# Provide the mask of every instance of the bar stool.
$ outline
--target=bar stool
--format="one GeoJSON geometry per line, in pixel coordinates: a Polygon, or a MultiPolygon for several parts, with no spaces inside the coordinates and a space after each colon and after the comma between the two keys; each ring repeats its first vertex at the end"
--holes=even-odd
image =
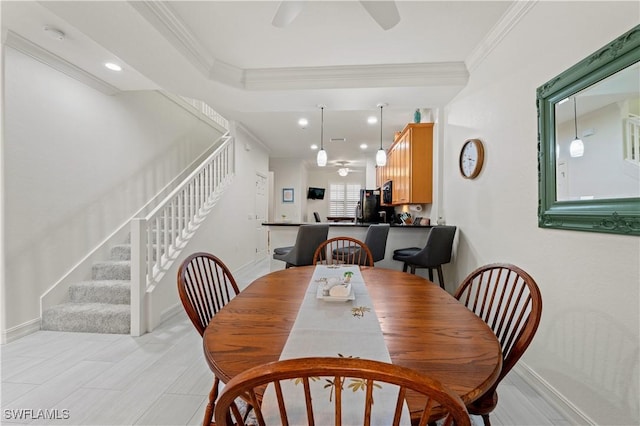
{"type": "Polygon", "coordinates": [[[453,243],[457,227],[441,225],[431,228],[424,248],[413,247],[394,250],[393,259],[403,262],[403,271],[407,273],[407,268],[410,267],[410,273],[415,274],[416,268],[427,268],[429,273],[429,279],[433,282],[433,269],[437,269],[439,283],[441,288],[445,289],[442,268],[442,264],[450,263],[453,243]]]}
{"type": "Polygon", "coordinates": [[[273,259],[284,261],[286,264],[285,268],[296,266],[304,266],[313,264],[313,258],[316,248],[327,239],[329,228],[329,224],[308,224],[299,226],[298,232],[294,246],[274,248],[273,259]]]}

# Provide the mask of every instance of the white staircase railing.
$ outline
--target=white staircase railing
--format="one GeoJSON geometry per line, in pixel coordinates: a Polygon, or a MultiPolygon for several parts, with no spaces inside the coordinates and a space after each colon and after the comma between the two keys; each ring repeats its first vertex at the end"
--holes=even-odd
{"type": "Polygon", "coordinates": [[[133,219],[131,225],[131,335],[138,336],[146,332],[145,315],[145,295],[159,280],[222,193],[225,186],[229,183],[235,172],[234,149],[234,141],[227,132],[222,138],[224,142],[195,170],[177,187],[150,213],[146,217],[133,219]]]}

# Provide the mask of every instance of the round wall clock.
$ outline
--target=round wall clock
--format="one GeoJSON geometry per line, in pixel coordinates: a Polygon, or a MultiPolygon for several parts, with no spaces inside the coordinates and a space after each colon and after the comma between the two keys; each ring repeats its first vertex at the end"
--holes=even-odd
{"type": "Polygon", "coordinates": [[[484,150],[482,142],[478,139],[468,139],[463,145],[460,152],[459,161],[459,166],[462,176],[467,179],[473,179],[477,177],[482,169],[484,158],[484,150]]]}

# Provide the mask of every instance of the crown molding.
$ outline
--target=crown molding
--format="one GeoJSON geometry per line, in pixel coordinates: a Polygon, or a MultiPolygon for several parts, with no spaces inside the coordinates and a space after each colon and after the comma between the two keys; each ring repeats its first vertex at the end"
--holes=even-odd
{"type": "Polygon", "coordinates": [[[235,137],[239,130],[246,135],[251,140],[258,145],[268,153],[271,153],[271,148],[266,145],[265,143],[246,127],[243,123],[234,121],[232,126],[233,128],[232,133],[235,137]]]}
{"type": "Polygon", "coordinates": [[[157,1],[131,1],[130,3],[140,14],[166,37],[169,42],[207,78],[237,88],[247,90],[325,89],[330,88],[373,87],[397,86],[395,87],[466,85],[468,78],[468,72],[463,62],[442,63],[393,64],[317,67],[302,67],[255,69],[244,69],[221,61],[211,55],[204,46],[175,13],[167,2],[157,1]]]}
{"type": "Polygon", "coordinates": [[[175,13],[168,2],[160,1],[129,1],[129,4],[135,9],[150,23],[167,38],[168,41],[201,72],[204,76],[208,76],[215,61],[205,47],[197,39],[183,22],[175,13]]]}
{"type": "Polygon", "coordinates": [[[340,66],[258,69],[245,70],[244,88],[251,90],[310,89],[385,87],[391,86],[398,87],[429,86],[463,86],[467,83],[469,74],[464,63],[460,62],[449,62],[445,63],[385,64],[354,66],[340,66]]]}
{"type": "Polygon", "coordinates": [[[467,58],[465,62],[469,71],[474,71],[500,43],[504,38],[520,21],[539,0],[527,0],[525,1],[515,1],[505,13],[498,22],[467,58]]]}
{"type": "Polygon", "coordinates": [[[121,92],[118,88],[91,74],[40,46],[30,41],[14,32],[10,30],[6,34],[5,45],[10,47],[37,60],[42,63],[76,80],[107,95],[113,95],[121,92]]]}
{"type": "Polygon", "coordinates": [[[241,89],[245,89],[246,87],[245,81],[246,75],[246,71],[242,69],[221,61],[219,60],[214,60],[214,63],[208,74],[208,78],[233,87],[241,89]]]}

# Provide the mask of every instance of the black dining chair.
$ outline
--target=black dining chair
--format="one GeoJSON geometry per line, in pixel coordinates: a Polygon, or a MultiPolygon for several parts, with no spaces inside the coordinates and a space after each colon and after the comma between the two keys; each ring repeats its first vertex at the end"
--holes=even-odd
{"type": "Polygon", "coordinates": [[[394,250],[393,259],[403,262],[403,271],[407,272],[408,267],[413,275],[417,268],[428,268],[429,278],[433,282],[433,269],[437,270],[440,287],[444,289],[445,287],[442,269],[442,265],[450,262],[452,249],[455,235],[457,227],[453,226],[440,225],[431,228],[424,248],[414,247],[394,250]]]}
{"type": "Polygon", "coordinates": [[[284,261],[286,264],[285,268],[296,266],[305,266],[313,264],[313,258],[315,251],[319,245],[327,239],[329,228],[329,224],[308,224],[304,225],[300,225],[294,246],[282,247],[274,249],[273,259],[284,261]]]}
{"type": "Polygon", "coordinates": [[[321,222],[321,218],[318,212],[313,212],[314,217],[315,221],[315,222],[319,223],[321,222]]]}

